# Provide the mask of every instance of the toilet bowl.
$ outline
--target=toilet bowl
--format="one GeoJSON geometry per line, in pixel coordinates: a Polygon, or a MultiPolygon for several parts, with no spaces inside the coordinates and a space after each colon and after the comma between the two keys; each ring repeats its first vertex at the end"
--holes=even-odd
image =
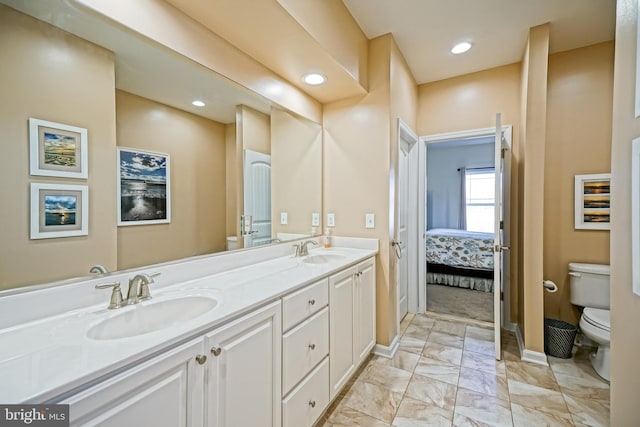
{"type": "Polygon", "coordinates": [[[590,359],[593,367],[600,376],[608,381],[610,380],[610,311],[606,310],[587,307],[585,308],[581,317],[579,325],[582,332],[586,337],[598,344],[598,348],[596,352],[590,355],[590,359]]]}

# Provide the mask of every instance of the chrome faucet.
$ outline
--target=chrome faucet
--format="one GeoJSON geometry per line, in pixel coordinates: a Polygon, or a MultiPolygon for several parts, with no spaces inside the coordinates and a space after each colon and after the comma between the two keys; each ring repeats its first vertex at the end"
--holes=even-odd
{"type": "Polygon", "coordinates": [[[129,280],[129,285],[126,303],[127,305],[136,304],[139,302],[146,300],[151,299],[149,288],[149,284],[154,283],[153,278],[161,274],[160,272],[150,274],[144,273],[139,273],[129,280]]]}
{"type": "Polygon", "coordinates": [[[318,241],[308,240],[294,245],[295,251],[295,255],[296,257],[300,257],[309,255],[308,249],[308,245],[311,244],[315,246],[318,246],[318,241]]]}

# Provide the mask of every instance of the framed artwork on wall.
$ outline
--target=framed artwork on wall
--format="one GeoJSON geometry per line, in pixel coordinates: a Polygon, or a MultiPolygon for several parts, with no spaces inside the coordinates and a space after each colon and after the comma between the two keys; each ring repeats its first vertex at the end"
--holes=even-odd
{"type": "Polygon", "coordinates": [[[601,174],[575,175],[575,222],[574,229],[580,229],[603,230],[610,230],[610,186],[611,174],[601,174]]]}
{"type": "Polygon", "coordinates": [[[631,213],[632,243],[632,288],[634,293],[640,296],[640,136],[632,141],[631,193],[631,213]]]}
{"type": "Polygon", "coordinates": [[[117,224],[121,226],[171,223],[170,176],[170,156],[166,154],[121,147],[117,147],[118,168],[117,191],[117,224]]]}
{"type": "Polygon", "coordinates": [[[86,179],[88,178],[88,166],[87,129],[33,118],[29,118],[30,171],[31,175],[86,179]]]}
{"type": "Polygon", "coordinates": [[[31,183],[30,189],[31,193],[31,216],[30,239],[39,239],[68,237],[88,235],[88,220],[89,210],[88,185],[76,185],[31,183]]]}

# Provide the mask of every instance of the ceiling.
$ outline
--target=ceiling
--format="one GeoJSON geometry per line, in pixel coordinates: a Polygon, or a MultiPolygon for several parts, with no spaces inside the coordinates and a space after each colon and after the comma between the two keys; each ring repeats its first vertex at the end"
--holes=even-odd
{"type": "Polygon", "coordinates": [[[550,54],[614,39],[616,0],[403,0],[399,1],[381,0],[342,0],[369,40],[388,33],[393,35],[409,66],[418,84],[435,81],[518,62],[522,59],[527,39],[529,28],[550,22],[550,54]],[[473,48],[465,54],[457,55],[450,53],[451,46],[461,41],[469,41],[473,48]]]}

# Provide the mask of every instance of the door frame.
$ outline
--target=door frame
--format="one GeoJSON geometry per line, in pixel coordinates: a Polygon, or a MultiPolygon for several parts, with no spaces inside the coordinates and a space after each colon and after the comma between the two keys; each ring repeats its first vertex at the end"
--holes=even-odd
{"type": "MultiPolygon", "coordinates": [[[[418,223],[422,238],[418,247],[418,260],[426,260],[425,240],[426,236],[426,205],[427,171],[426,163],[427,157],[427,144],[450,141],[468,138],[486,137],[495,136],[496,132],[496,127],[488,127],[462,131],[434,134],[419,137],[418,154],[419,159],[418,166],[418,212],[418,223]]],[[[510,272],[503,273],[503,295],[501,315],[502,325],[505,329],[512,330],[513,326],[510,322],[510,272]]],[[[421,291],[419,305],[423,307],[422,312],[426,311],[427,298],[425,281],[426,277],[426,262],[418,262],[418,285],[421,291]]],[[[513,126],[506,124],[501,126],[504,138],[508,146],[512,148],[513,126]]],[[[504,220],[505,228],[510,226],[510,212],[505,211],[505,216],[504,220]]],[[[506,199],[510,201],[510,195],[503,187],[506,199]]],[[[509,246],[511,242],[504,242],[504,246],[509,246]]]]}
{"type": "MultiPolygon", "coordinates": [[[[418,145],[419,139],[415,132],[405,123],[399,117],[397,120],[397,145],[398,155],[403,143],[409,144],[409,165],[407,201],[408,205],[407,210],[407,232],[409,239],[407,245],[409,257],[408,261],[408,273],[407,277],[408,283],[407,291],[408,313],[412,313],[425,312],[420,307],[420,300],[423,299],[420,294],[420,288],[418,285],[418,268],[419,264],[418,251],[419,238],[418,203],[419,199],[418,170],[419,159],[418,150],[418,145]]],[[[396,304],[398,331],[399,333],[400,316],[399,305],[400,301],[397,296],[396,304]]],[[[396,295],[399,296],[399,291],[400,283],[396,276],[396,295]]],[[[398,205],[394,203],[395,218],[397,218],[398,210],[398,205]]],[[[397,227],[394,226],[394,235],[392,240],[398,238],[397,233],[397,227]]],[[[396,256],[393,249],[389,256],[396,256]]],[[[399,170],[396,170],[396,177],[397,179],[399,170]]]]}

